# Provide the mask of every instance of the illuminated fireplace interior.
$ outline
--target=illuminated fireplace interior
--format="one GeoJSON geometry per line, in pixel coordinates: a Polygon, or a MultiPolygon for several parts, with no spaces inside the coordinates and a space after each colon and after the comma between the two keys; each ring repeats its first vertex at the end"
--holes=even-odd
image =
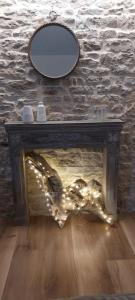
{"type": "Polygon", "coordinates": [[[71,214],[90,213],[96,214],[99,218],[108,223],[111,224],[115,221],[115,217],[108,214],[105,209],[104,197],[102,188],[103,182],[103,151],[93,151],[89,148],[69,148],[65,149],[62,148],[58,149],[50,149],[27,152],[25,155],[26,167],[27,195],[28,206],[30,215],[50,215],[58,224],[62,228],[68,218],[71,214]]]}

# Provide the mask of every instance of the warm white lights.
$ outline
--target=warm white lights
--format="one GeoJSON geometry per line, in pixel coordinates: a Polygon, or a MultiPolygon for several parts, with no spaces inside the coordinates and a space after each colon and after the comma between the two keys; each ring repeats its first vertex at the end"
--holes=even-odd
{"type": "Polygon", "coordinates": [[[86,211],[91,211],[97,215],[103,220],[109,224],[113,224],[115,220],[114,220],[113,216],[108,215],[104,210],[102,205],[100,201],[102,198],[102,192],[98,190],[101,184],[96,181],[92,180],[87,184],[83,179],[79,179],[74,182],[69,186],[63,189],[61,200],[57,205],[54,201],[53,197],[49,191],[46,183],[48,179],[51,174],[47,169],[45,174],[45,168],[41,162],[36,162],[36,160],[34,164],[32,160],[28,159],[27,162],[30,169],[35,175],[36,180],[40,190],[44,194],[46,206],[49,212],[58,223],[61,229],[63,227],[66,220],[69,214],[73,212],[80,212],[81,210],[86,211]],[[36,163],[38,164],[36,168],[36,163]]]}
{"type": "Polygon", "coordinates": [[[84,197],[85,196],[88,194],[88,189],[89,188],[85,187],[81,189],[81,193],[84,197]]]}
{"type": "Polygon", "coordinates": [[[31,165],[30,169],[33,170],[34,168],[35,167],[31,165]]]}
{"type": "Polygon", "coordinates": [[[101,193],[97,192],[98,191],[93,191],[93,195],[95,199],[96,198],[100,197],[101,193]]]}

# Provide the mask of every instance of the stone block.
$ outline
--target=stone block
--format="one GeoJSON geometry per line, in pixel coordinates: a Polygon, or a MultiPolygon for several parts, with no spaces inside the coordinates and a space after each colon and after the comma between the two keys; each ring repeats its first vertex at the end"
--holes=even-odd
{"type": "Polygon", "coordinates": [[[129,52],[133,52],[133,45],[130,40],[126,39],[127,40],[123,40],[117,39],[118,40],[113,41],[115,40],[111,41],[107,41],[105,44],[105,48],[109,50],[108,51],[116,53],[127,52],[125,53],[129,52]]]}
{"type": "Polygon", "coordinates": [[[92,51],[97,51],[101,50],[101,44],[98,42],[86,40],[83,42],[83,45],[84,51],[89,51],[87,52],[92,51]]]}
{"type": "Polygon", "coordinates": [[[113,30],[109,29],[111,30],[106,30],[100,31],[100,38],[107,39],[109,39],[116,38],[117,34],[117,31],[113,30]]]}

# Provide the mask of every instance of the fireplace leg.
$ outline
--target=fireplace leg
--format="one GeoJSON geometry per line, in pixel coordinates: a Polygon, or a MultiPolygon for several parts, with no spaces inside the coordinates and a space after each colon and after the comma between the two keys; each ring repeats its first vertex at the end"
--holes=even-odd
{"type": "Polygon", "coordinates": [[[119,137],[116,135],[118,134],[112,134],[109,136],[109,140],[104,150],[104,158],[103,185],[103,189],[105,204],[105,206],[107,213],[114,215],[117,215],[117,194],[118,174],[118,166],[119,146],[119,137]]]}
{"type": "Polygon", "coordinates": [[[10,153],[12,168],[13,188],[14,195],[15,215],[14,220],[17,225],[27,225],[29,222],[29,216],[27,202],[26,182],[25,167],[25,162],[24,151],[21,151],[19,147],[16,147],[16,152],[11,146],[10,153]]]}

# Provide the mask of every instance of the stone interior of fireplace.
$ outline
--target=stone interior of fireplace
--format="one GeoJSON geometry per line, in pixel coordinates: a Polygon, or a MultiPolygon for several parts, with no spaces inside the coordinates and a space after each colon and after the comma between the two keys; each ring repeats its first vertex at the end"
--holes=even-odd
{"type": "MultiPolygon", "coordinates": [[[[102,149],[99,151],[94,151],[87,147],[88,148],[61,148],[55,149],[37,150],[33,152],[39,155],[44,159],[47,164],[47,173],[49,169],[50,174],[49,179],[50,180],[49,185],[54,184],[54,179],[55,181],[54,195],[55,194],[54,204],[58,205],[62,198],[63,192],[67,189],[72,189],[76,182],[82,182],[85,187],[89,183],[94,181],[102,188],[103,168],[103,156],[102,149]],[[53,180],[53,182],[50,181],[53,180]]],[[[44,189],[42,179],[43,179],[42,172],[38,172],[38,168],[34,168],[31,164],[31,162],[28,158],[26,161],[26,175],[27,195],[27,199],[29,210],[29,215],[40,216],[46,216],[51,215],[50,209],[47,200],[47,194],[44,189]]],[[[73,206],[68,210],[72,213],[77,212],[77,209],[75,209],[72,199],[69,205],[73,206]]],[[[86,212],[82,203],[79,208],[78,208],[78,213],[82,212],[86,212]]],[[[65,196],[65,201],[68,201],[70,195],[65,196]]],[[[46,192],[48,192],[50,187],[45,186],[46,192]]],[[[28,151],[26,157],[26,158],[30,157],[28,151]]],[[[49,183],[45,182],[46,186],[49,183]]],[[[45,176],[48,174],[44,172],[45,176]]]]}

